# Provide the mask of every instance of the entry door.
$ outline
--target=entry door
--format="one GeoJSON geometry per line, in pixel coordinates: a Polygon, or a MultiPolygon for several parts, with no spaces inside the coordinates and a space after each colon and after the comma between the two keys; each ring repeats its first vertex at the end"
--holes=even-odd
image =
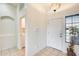
{"type": "Polygon", "coordinates": [[[61,50],[62,50],[62,24],[63,26],[61,19],[51,19],[50,21],[49,19],[47,30],[47,45],[54,48],[61,50]]]}

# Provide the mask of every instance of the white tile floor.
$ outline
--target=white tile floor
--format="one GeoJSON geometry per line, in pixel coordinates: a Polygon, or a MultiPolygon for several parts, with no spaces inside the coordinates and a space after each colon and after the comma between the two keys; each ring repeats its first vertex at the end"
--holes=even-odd
{"type": "Polygon", "coordinates": [[[33,56],[66,56],[66,53],[63,52],[53,48],[49,47],[45,48],[40,51],[33,56]]]}
{"type": "Polygon", "coordinates": [[[0,52],[0,56],[25,56],[25,48],[21,49],[12,48],[14,49],[9,49],[1,51],[0,52]]]}

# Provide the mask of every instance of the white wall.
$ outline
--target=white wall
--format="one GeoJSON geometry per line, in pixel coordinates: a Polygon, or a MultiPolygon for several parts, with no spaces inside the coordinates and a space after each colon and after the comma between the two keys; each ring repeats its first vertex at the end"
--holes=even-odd
{"type": "Polygon", "coordinates": [[[0,17],[1,17],[4,16],[9,16],[13,18],[13,20],[9,18],[6,18],[2,19],[0,18],[0,45],[0,49],[4,49],[13,48],[17,46],[16,43],[17,45],[16,32],[16,23],[15,19],[16,21],[15,16],[16,16],[15,13],[16,13],[14,9],[12,9],[14,8],[6,4],[0,4],[0,17]]]}
{"type": "Polygon", "coordinates": [[[46,23],[45,25],[46,21],[46,17],[45,14],[43,14],[38,11],[34,8],[30,6],[29,5],[27,9],[26,22],[26,44],[27,50],[26,48],[27,55],[33,55],[40,50],[46,47],[46,23]]]}
{"type": "Polygon", "coordinates": [[[9,16],[15,18],[16,14],[16,9],[13,9],[15,8],[9,5],[6,4],[8,3],[0,3],[0,16],[9,16]]]}
{"type": "Polygon", "coordinates": [[[12,48],[16,47],[16,43],[15,30],[15,21],[11,19],[0,19],[0,49],[5,49],[12,48]]]}

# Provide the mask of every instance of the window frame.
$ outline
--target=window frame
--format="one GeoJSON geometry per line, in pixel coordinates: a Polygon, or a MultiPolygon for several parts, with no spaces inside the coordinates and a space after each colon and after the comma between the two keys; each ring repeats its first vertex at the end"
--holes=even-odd
{"type": "Polygon", "coordinates": [[[79,22],[73,22],[73,17],[75,16],[79,16],[79,14],[77,14],[73,15],[65,16],[65,41],[67,43],[71,43],[67,41],[67,29],[66,31],[67,25],[66,27],[67,24],[71,24],[72,27],[74,23],[75,24],[79,23],[79,22]],[[71,17],[71,23],[66,23],[66,19],[67,17],[71,17]]]}

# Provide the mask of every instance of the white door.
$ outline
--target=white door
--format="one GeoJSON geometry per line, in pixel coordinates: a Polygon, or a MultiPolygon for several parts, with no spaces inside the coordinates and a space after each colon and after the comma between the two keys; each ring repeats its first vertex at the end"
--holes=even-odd
{"type": "Polygon", "coordinates": [[[47,45],[54,48],[61,50],[62,50],[62,36],[61,38],[62,34],[62,24],[63,26],[61,19],[51,19],[53,20],[49,20],[47,30],[47,45]]]}

